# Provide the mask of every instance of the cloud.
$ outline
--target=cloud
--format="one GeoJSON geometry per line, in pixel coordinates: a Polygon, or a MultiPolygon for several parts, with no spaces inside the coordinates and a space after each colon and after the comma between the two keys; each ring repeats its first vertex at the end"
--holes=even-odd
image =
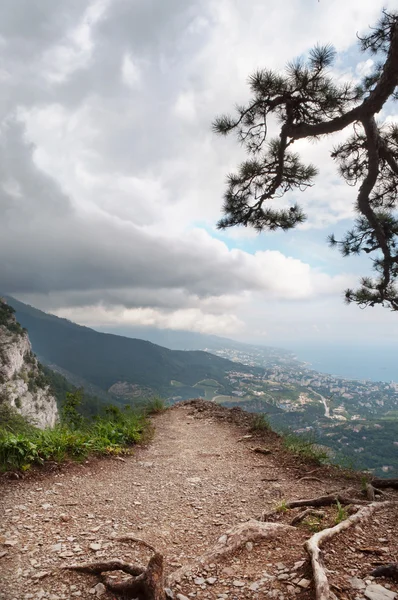
{"type": "MultiPolygon", "coordinates": [[[[309,307],[314,299],[334,297],[339,303],[341,290],[353,283],[352,275],[329,273],[295,257],[285,247],[278,250],[244,246],[255,242],[245,229],[226,232],[227,244],[214,236],[214,225],[220,215],[225,176],[243,158],[242,149],[231,139],[216,138],[209,127],[214,116],[247,99],[247,77],[257,66],[280,68],[292,57],[306,52],[317,40],[334,41],[339,51],[348,50],[357,32],[376,20],[383,3],[373,0],[323,2],[309,7],[307,0],[296,0],[273,7],[259,0],[252,1],[250,12],[244,0],[135,0],[65,0],[34,3],[24,0],[4,0],[0,32],[3,60],[0,69],[3,91],[0,106],[0,252],[5,258],[0,265],[0,283],[2,290],[87,323],[124,320],[223,333],[244,331],[257,326],[250,321],[251,310],[261,302],[279,303],[279,318],[283,319],[285,302],[309,307]]],[[[321,172],[316,187],[297,197],[311,217],[303,229],[310,235],[352,217],[352,190],[339,181],[329,155],[330,143],[298,146],[305,159],[319,164],[321,172]]],[[[370,68],[365,59],[357,70],[357,76],[370,68]]],[[[263,312],[264,329],[269,329],[263,312]]]]}

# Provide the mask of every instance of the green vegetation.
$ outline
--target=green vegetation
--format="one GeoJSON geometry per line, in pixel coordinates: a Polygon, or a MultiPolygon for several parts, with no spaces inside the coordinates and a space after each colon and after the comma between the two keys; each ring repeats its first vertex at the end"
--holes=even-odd
{"type": "Polygon", "coordinates": [[[164,411],[166,407],[165,403],[162,399],[158,397],[154,397],[146,403],[145,408],[145,412],[149,415],[158,414],[164,411]]]}
{"type": "Polygon", "coordinates": [[[318,464],[323,464],[327,462],[329,458],[327,452],[319,448],[312,437],[307,435],[300,435],[290,432],[289,432],[282,435],[284,447],[289,451],[296,455],[304,458],[318,464]]]}
{"type": "Polygon", "coordinates": [[[14,334],[21,335],[27,331],[15,320],[15,311],[13,307],[8,304],[0,297],[0,326],[5,326],[7,330],[14,334]]]}
{"type": "Polygon", "coordinates": [[[316,533],[320,531],[323,527],[322,526],[322,519],[321,517],[313,516],[309,516],[302,521],[302,525],[309,529],[312,533],[316,533]]]}
{"type": "Polygon", "coordinates": [[[223,207],[224,215],[217,224],[220,229],[241,225],[253,227],[257,231],[291,230],[308,218],[296,201],[298,191],[312,186],[318,171],[314,165],[303,162],[301,154],[292,150],[293,144],[298,141],[300,151],[304,146],[303,140],[312,141],[337,132],[348,131],[347,137],[330,153],[339,168],[339,175],[351,187],[361,182],[353,207],[357,214],[353,226],[337,240],[333,235],[329,236],[329,245],[338,247],[343,256],[369,255],[376,276],[361,278],[358,290],[345,290],[346,303],[354,302],[363,307],[380,304],[398,312],[398,222],[396,214],[397,204],[397,152],[398,126],[380,119],[379,115],[387,102],[396,100],[397,66],[393,57],[398,48],[398,12],[383,10],[378,23],[359,39],[360,51],[373,57],[371,70],[359,81],[343,82],[332,75],[332,67],[336,60],[336,52],[332,45],[317,45],[311,49],[306,60],[301,57],[289,62],[284,70],[258,69],[247,80],[252,95],[246,105],[238,105],[233,116],[227,114],[219,117],[213,123],[213,130],[223,136],[234,133],[246,151],[247,159],[228,175],[223,207]],[[269,127],[269,120],[276,120],[280,128],[278,132],[269,127]],[[283,198],[278,208],[277,200],[283,198]]]}
{"type": "Polygon", "coordinates": [[[336,499],[337,513],[335,519],[335,523],[336,525],[345,520],[348,518],[348,514],[346,509],[342,506],[338,499],[337,501],[336,499]]]}
{"type": "Polygon", "coordinates": [[[50,460],[58,462],[69,460],[81,460],[90,455],[110,455],[130,452],[133,445],[141,441],[149,431],[149,423],[145,413],[132,410],[128,406],[124,411],[115,406],[108,407],[102,416],[98,416],[91,420],[83,417],[78,410],[81,400],[78,392],[74,394],[69,393],[61,412],[62,418],[61,423],[52,429],[40,430],[27,424],[21,416],[14,413],[10,408],[2,406],[0,418],[0,470],[27,470],[33,465],[41,465],[50,460]]]}
{"type": "MultiPolygon", "coordinates": [[[[58,407],[61,407],[68,393],[74,393],[79,389],[81,402],[79,406],[79,412],[86,417],[92,417],[101,413],[110,402],[107,400],[89,394],[82,388],[78,388],[68,381],[65,377],[46,366],[42,365],[41,367],[47,383],[50,387],[50,391],[55,397],[57,401],[58,407]]],[[[121,408],[122,404],[112,399],[112,402],[121,408]]]]}
{"type": "Polygon", "coordinates": [[[289,509],[285,500],[282,500],[280,504],[278,504],[275,510],[279,513],[284,513],[288,511],[289,509]]]}
{"type": "Polygon", "coordinates": [[[251,431],[256,432],[267,431],[271,430],[271,426],[269,421],[266,415],[262,414],[254,414],[251,426],[251,431]]]}

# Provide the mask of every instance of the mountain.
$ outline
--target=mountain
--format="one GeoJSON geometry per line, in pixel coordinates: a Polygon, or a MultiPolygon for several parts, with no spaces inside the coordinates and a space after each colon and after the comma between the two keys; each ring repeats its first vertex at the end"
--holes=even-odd
{"type": "MultiPolygon", "coordinates": [[[[64,375],[70,374],[120,398],[129,398],[156,393],[181,398],[197,397],[200,391],[194,386],[203,380],[214,380],[216,387],[228,391],[229,384],[226,375],[228,371],[236,369],[236,363],[203,351],[188,351],[170,350],[147,341],[94,331],[94,330],[48,314],[9,297],[7,302],[14,307],[18,321],[28,329],[34,350],[45,364],[61,369],[64,375]]],[[[250,371],[249,367],[239,367],[250,371]]]]}
{"type": "Polygon", "coordinates": [[[0,407],[7,406],[19,413],[29,422],[40,428],[51,427],[57,422],[58,414],[56,401],[50,390],[41,366],[33,353],[30,341],[27,333],[16,320],[13,308],[0,298],[0,407]]]}
{"type": "Polygon", "coordinates": [[[215,350],[219,350],[227,348],[232,349],[245,348],[247,344],[215,335],[201,333],[182,330],[164,329],[148,326],[124,326],[118,326],[98,327],[99,331],[105,332],[132,338],[143,339],[170,349],[177,350],[204,350],[208,349],[215,350]]]}

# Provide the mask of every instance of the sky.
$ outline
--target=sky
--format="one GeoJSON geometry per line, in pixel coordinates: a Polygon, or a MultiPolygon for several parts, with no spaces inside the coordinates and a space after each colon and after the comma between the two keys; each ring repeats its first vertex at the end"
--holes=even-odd
{"type": "MultiPolygon", "coordinates": [[[[326,245],[327,234],[341,235],[350,227],[355,190],[341,181],[329,154],[332,147],[347,131],[315,144],[301,141],[296,145],[304,160],[314,162],[320,170],[313,188],[286,198],[301,203],[309,218],[295,231],[260,234],[244,228],[217,231],[226,176],[245,156],[235,137],[220,138],[212,132],[211,123],[217,115],[233,111],[235,104],[249,100],[247,77],[257,68],[283,69],[288,60],[307,53],[316,42],[332,42],[339,53],[333,74],[339,79],[359,79],[371,69],[371,57],[357,53],[356,35],[377,21],[382,7],[394,8],[394,0],[227,0],[2,0],[0,10],[0,254],[0,290],[42,309],[82,324],[105,329],[139,324],[212,333],[258,343],[284,345],[299,341],[332,343],[354,341],[365,345],[393,343],[398,334],[398,315],[382,308],[364,309],[343,303],[343,292],[371,270],[365,257],[345,259],[326,245]]],[[[397,105],[388,105],[380,119],[397,120],[397,105]]]]}

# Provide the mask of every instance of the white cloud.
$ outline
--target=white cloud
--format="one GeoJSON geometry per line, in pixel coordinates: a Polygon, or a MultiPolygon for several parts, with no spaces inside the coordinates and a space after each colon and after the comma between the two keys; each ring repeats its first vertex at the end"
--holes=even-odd
{"type": "MultiPolygon", "coordinates": [[[[382,6],[394,7],[394,0],[338,0],[309,4],[304,0],[275,5],[253,0],[248,11],[245,0],[136,0],[43,2],[44,10],[38,15],[35,2],[22,11],[14,10],[6,11],[0,27],[4,60],[0,73],[6,73],[0,107],[1,204],[3,212],[0,246],[14,261],[3,265],[2,281],[8,283],[9,290],[34,297],[36,303],[72,313],[79,322],[124,321],[229,333],[259,330],[274,331],[289,306],[312,312],[312,303],[334,298],[332,305],[340,307],[340,292],[354,281],[351,275],[335,274],[341,263],[329,264],[325,253],[322,270],[313,267],[310,260],[297,260],[287,251],[289,236],[281,250],[245,251],[245,243],[256,247],[253,230],[236,229],[226,233],[230,247],[210,235],[221,212],[225,177],[245,155],[233,139],[219,139],[210,131],[212,119],[248,97],[247,77],[256,67],[282,68],[288,60],[307,51],[316,41],[332,41],[341,52],[349,49],[357,34],[377,19],[382,6]],[[273,322],[269,325],[265,308],[260,310],[258,322],[250,319],[261,303],[273,308],[273,322]],[[16,114],[21,128],[13,122],[16,114]]],[[[332,144],[345,135],[315,144],[297,143],[304,160],[314,162],[321,170],[314,187],[303,194],[294,195],[310,216],[303,228],[310,242],[315,230],[322,230],[352,217],[353,190],[340,181],[329,155],[332,144]]],[[[357,78],[370,70],[370,58],[357,65],[338,64],[337,76],[354,73],[357,78]]]]}

